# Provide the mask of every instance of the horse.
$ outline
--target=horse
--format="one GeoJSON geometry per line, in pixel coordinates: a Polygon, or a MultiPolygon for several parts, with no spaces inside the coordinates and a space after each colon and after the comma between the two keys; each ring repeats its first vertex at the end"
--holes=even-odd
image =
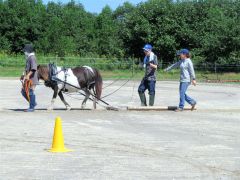
{"type": "Polygon", "coordinates": [[[38,65],[37,70],[38,74],[38,78],[44,81],[44,85],[53,89],[54,93],[52,99],[51,104],[48,108],[48,110],[52,110],[57,96],[58,95],[66,107],[67,111],[71,109],[71,107],[65,100],[63,94],[63,92],[69,92],[67,93],[75,92],[79,92],[79,90],[83,90],[85,93],[85,97],[82,103],[81,108],[84,109],[86,105],[87,100],[88,100],[90,95],[93,95],[93,106],[95,110],[96,108],[96,100],[100,100],[102,92],[102,84],[103,84],[101,75],[99,71],[97,69],[86,66],[71,68],[66,68],[58,67],[53,64],[48,64],[50,65],[38,65]]]}

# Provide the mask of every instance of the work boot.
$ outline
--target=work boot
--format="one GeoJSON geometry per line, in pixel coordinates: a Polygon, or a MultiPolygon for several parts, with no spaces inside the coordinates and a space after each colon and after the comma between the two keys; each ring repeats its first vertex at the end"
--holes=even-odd
{"type": "Polygon", "coordinates": [[[195,107],[197,103],[195,103],[191,105],[191,111],[195,110],[195,107]]]}
{"type": "Polygon", "coordinates": [[[139,91],[139,95],[141,102],[141,106],[147,106],[146,101],[145,93],[140,93],[139,91]]]}
{"type": "Polygon", "coordinates": [[[183,108],[179,108],[179,107],[173,111],[177,112],[181,112],[185,110],[183,108]]]}
{"type": "Polygon", "coordinates": [[[155,95],[156,94],[152,95],[149,95],[149,106],[153,106],[154,105],[155,95]]]}

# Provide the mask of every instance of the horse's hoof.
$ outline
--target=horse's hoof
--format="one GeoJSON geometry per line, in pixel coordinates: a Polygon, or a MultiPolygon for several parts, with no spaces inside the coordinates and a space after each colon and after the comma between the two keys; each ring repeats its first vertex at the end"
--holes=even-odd
{"type": "Polygon", "coordinates": [[[71,107],[70,106],[66,106],[66,110],[69,111],[71,110],[71,107]]]}
{"type": "Polygon", "coordinates": [[[81,109],[85,109],[86,105],[82,105],[81,108],[81,109]]]}
{"type": "Polygon", "coordinates": [[[48,107],[47,109],[48,111],[52,111],[53,109],[53,107],[48,107]]]}

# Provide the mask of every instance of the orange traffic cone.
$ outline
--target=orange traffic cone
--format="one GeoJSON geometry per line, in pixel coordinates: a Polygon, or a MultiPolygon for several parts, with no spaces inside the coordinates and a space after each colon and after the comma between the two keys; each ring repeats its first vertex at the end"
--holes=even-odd
{"type": "Polygon", "coordinates": [[[64,147],[64,139],[62,131],[62,127],[61,118],[59,117],[57,117],[55,121],[54,135],[53,136],[52,148],[47,151],[52,152],[68,152],[73,150],[67,149],[64,147]]]}

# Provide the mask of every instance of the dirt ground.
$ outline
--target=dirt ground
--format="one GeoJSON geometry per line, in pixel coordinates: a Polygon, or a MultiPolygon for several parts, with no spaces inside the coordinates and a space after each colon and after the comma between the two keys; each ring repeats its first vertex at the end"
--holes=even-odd
{"type": "MultiPolygon", "coordinates": [[[[36,93],[38,106],[34,113],[26,113],[22,110],[29,107],[20,94],[21,85],[18,80],[0,79],[0,179],[8,180],[17,179],[62,179],[66,180],[77,179],[175,179],[240,179],[240,84],[199,84],[195,87],[191,86],[187,93],[198,101],[197,110],[193,111],[186,111],[177,113],[172,111],[127,111],[126,106],[140,106],[137,90],[139,82],[133,80],[114,94],[103,100],[114,106],[119,107],[121,111],[109,111],[100,106],[95,110],[90,110],[92,103],[88,102],[86,110],[80,110],[82,96],[75,95],[65,97],[74,110],[66,111],[62,102],[58,99],[55,104],[53,112],[45,110],[51,103],[52,91],[42,85],[37,86],[36,93]],[[47,151],[51,146],[55,120],[58,115],[62,118],[62,125],[66,147],[74,150],[73,152],[63,153],[51,153],[47,151]]],[[[157,82],[155,106],[178,106],[178,82],[162,82],[157,82]]],[[[120,87],[125,81],[119,81],[106,88],[113,81],[105,81],[103,95],[110,93],[120,87]]]]}

